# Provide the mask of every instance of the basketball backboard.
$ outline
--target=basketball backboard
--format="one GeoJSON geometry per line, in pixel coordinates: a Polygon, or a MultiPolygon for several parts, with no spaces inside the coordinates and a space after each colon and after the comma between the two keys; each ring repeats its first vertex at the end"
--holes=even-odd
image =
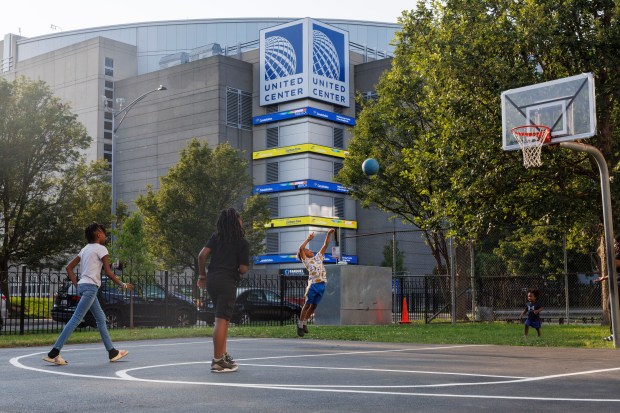
{"type": "Polygon", "coordinates": [[[501,92],[502,114],[502,145],[504,150],[519,150],[520,146],[512,135],[511,128],[527,125],[543,125],[551,128],[551,138],[549,144],[555,144],[565,141],[571,141],[590,137],[596,134],[596,129],[594,79],[591,72],[501,92]]]}

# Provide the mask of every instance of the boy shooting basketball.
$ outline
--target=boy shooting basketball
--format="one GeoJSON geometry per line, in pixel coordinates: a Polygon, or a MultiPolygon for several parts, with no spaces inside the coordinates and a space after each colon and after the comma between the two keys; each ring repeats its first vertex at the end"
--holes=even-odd
{"type": "Polygon", "coordinates": [[[308,244],[314,237],[314,232],[310,233],[304,242],[300,245],[297,256],[302,262],[309,272],[308,284],[305,295],[305,303],[301,311],[297,327],[297,334],[302,338],[308,331],[306,323],[308,319],[312,316],[323,296],[327,280],[325,268],[323,262],[325,258],[324,254],[329,244],[331,235],[336,231],[333,228],[328,231],[322,247],[315,255],[310,249],[306,248],[308,244]]]}

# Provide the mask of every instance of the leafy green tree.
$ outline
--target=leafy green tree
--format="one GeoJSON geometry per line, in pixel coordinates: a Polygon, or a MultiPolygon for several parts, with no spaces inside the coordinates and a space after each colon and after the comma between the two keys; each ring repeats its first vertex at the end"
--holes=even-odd
{"type": "Polygon", "coordinates": [[[154,255],[159,258],[169,267],[197,269],[197,257],[200,250],[214,231],[218,216],[222,209],[233,207],[238,209],[243,219],[252,254],[258,254],[263,247],[265,227],[269,217],[266,197],[250,196],[253,181],[248,173],[248,161],[228,144],[221,144],[212,149],[205,143],[201,143],[195,138],[182,151],[179,162],[169,170],[167,175],[161,178],[161,184],[158,192],[149,187],[146,194],[136,199],[136,204],[144,216],[149,237],[153,242],[154,255]]]}
{"type": "Polygon", "coordinates": [[[508,224],[515,226],[556,223],[566,223],[569,244],[584,243],[579,248],[602,242],[601,199],[597,166],[584,154],[562,149],[545,151],[543,167],[524,170],[518,152],[502,152],[501,147],[501,91],[585,72],[593,72],[596,80],[597,136],[587,141],[604,153],[612,175],[613,209],[617,212],[620,186],[613,184],[618,178],[620,141],[618,137],[620,84],[616,73],[620,58],[616,50],[620,38],[619,9],[614,1],[496,0],[450,0],[419,2],[416,9],[403,13],[392,69],[385,74],[377,86],[379,100],[366,103],[355,128],[350,153],[339,176],[357,198],[392,212],[423,229],[436,259],[449,264],[443,235],[437,230],[444,225],[461,240],[481,240],[493,228],[508,224]],[[360,171],[361,160],[369,156],[377,157],[383,170],[378,178],[365,178],[360,171]]]}
{"type": "Polygon", "coordinates": [[[0,78],[0,283],[4,292],[9,292],[7,285],[7,271],[10,264],[25,264],[36,267],[58,265],[66,262],[67,254],[74,253],[84,242],[83,228],[95,219],[104,224],[110,224],[110,186],[106,181],[109,176],[104,163],[94,163],[89,166],[85,165],[81,151],[87,148],[91,141],[84,127],[71,112],[70,107],[54,96],[44,82],[18,78],[11,82],[0,78]]]}
{"type": "Polygon", "coordinates": [[[394,269],[396,273],[406,271],[406,269],[404,266],[404,252],[399,249],[398,244],[398,240],[394,243],[390,241],[384,246],[383,251],[383,256],[384,258],[380,265],[383,267],[389,267],[394,269]]]}
{"type": "Polygon", "coordinates": [[[119,260],[122,265],[123,273],[129,275],[133,280],[137,278],[147,279],[152,278],[157,267],[157,263],[155,258],[149,250],[149,237],[145,229],[144,218],[139,211],[134,211],[123,222],[121,228],[114,231],[115,235],[115,239],[112,250],[114,258],[119,260]]]}

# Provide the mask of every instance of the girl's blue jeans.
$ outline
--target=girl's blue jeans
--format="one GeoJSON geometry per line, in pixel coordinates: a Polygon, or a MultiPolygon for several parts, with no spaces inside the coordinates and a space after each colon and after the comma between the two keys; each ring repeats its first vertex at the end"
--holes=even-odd
{"type": "Polygon", "coordinates": [[[106,317],[97,298],[98,286],[93,284],[78,284],[78,293],[81,297],[74,314],[64,328],[53,347],[60,351],[69,337],[82,321],[89,310],[90,310],[96,321],[99,332],[107,351],[111,351],[114,347],[108,332],[106,324],[106,317]]]}

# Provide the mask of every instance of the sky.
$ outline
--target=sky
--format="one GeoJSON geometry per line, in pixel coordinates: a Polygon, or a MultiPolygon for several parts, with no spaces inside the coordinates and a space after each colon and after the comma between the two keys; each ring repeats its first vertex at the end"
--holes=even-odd
{"type": "Polygon", "coordinates": [[[128,23],[217,18],[264,17],[285,17],[298,18],[309,17],[317,19],[328,18],[396,23],[403,10],[414,9],[418,0],[376,0],[375,5],[368,1],[356,0],[312,0],[308,1],[242,0],[103,0],[94,2],[87,0],[23,0],[10,3],[10,7],[3,7],[3,11],[0,15],[0,40],[7,32],[29,37],[33,37],[57,32],[128,23]]]}

